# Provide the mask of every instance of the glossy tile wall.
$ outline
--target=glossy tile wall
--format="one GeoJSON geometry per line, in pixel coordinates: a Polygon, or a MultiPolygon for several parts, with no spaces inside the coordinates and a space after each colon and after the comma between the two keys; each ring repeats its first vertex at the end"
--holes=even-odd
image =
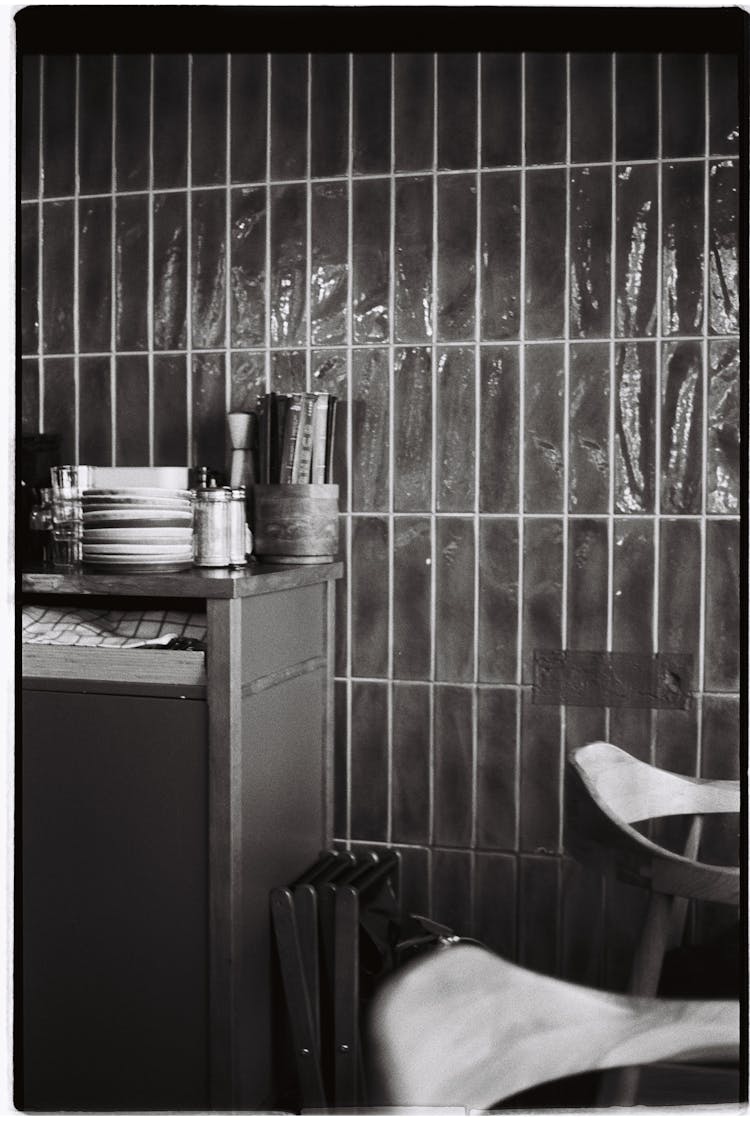
{"type": "MultiPolygon", "coordinates": [[[[225,411],[250,406],[262,390],[328,389],[343,401],[336,459],[346,577],[339,587],[336,668],[336,833],[343,842],[400,847],[407,903],[533,966],[618,985],[642,905],[637,889],[610,889],[562,858],[561,780],[565,748],[602,736],[676,771],[730,778],[738,769],[739,392],[737,76],[731,56],[688,54],[364,54],[27,56],[22,68],[20,390],[23,429],[60,432],[65,459],[104,464],[225,462],[225,411]],[[694,698],[689,712],[534,705],[531,693],[533,651],[538,648],[684,652],[694,656],[694,698]]],[[[707,834],[707,854],[732,858],[736,841],[728,828],[707,834]]],[[[693,922],[707,931],[723,917],[702,911],[693,922]]]]}

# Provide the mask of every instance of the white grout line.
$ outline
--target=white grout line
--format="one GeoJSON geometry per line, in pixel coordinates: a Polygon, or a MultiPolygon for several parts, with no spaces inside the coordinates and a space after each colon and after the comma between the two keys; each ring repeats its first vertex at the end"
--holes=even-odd
{"type": "Polygon", "coordinates": [[[395,55],[390,53],[390,166],[389,263],[388,311],[389,319],[388,371],[388,513],[387,524],[388,546],[388,567],[387,672],[389,683],[387,689],[387,812],[386,835],[388,843],[392,843],[393,823],[393,727],[394,693],[393,678],[394,656],[394,599],[395,581],[394,577],[395,525],[393,516],[395,504],[395,450],[394,445],[395,423],[394,419],[395,381],[395,225],[396,206],[394,169],[395,171],[395,55]]]}
{"type": "Polygon", "coordinates": [[[311,316],[312,258],[312,64],[312,55],[307,53],[307,83],[306,88],[307,104],[306,127],[306,176],[305,183],[306,215],[305,251],[306,255],[305,309],[306,324],[305,329],[305,392],[311,392],[312,333],[311,316]]]}
{"type": "MultiPolygon", "coordinates": [[[[433,153],[432,178],[433,198],[431,267],[432,271],[431,402],[430,519],[430,571],[431,575],[430,590],[429,747],[429,789],[428,844],[435,845],[436,741],[436,696],[437,660],[436,637],[437,602],[437,476],[438,390],[439,386],[437,341],[439,296],[438,287],[438,258],[439,236],[438,209],[438,100],[439,94],[438,71],[438,55],[433,52],[433,153]]],[[[428,864],[428,900],[432,907],[434,889],[432,859],[428,864]]]]}
{"type": "Polygon", "coordinates": [[[80,288],[79,266],[80,250],[79,173],[80,60],[80,55],[75,55],[74,128],[74,188],[73,211],[73,366],[74,392],[74,463],[80,463],[80,442],[81,432],[80,409],[80,288]]]}
{"type": "Polygon", "coordinates": [[[37,348],[38,368],[38,420],[40,433],[45,430],[44,417],[45,393],[44,360],[44,253],[44,171],[44,89],[45,55],[39,57],[39,111],[38,134],[39,165],[38,170],[37,253],[37,304],[38,326],[37,348]]]}
{"type": "MultiPolygon", "coordinates": [[[[193,245],[192,228],[193,209],[192,174],[192,96],[193,74],[193,54],[188,54],[188,65],[187,119],[186,198],[186,319],[185,323],[186,339],[186,348],[187,380],[190,406],[188,410],[188,437],[190,452],[189,464],[198,464],[198,455],[194,408],[195,404],[193,388],[193,343],[192,304],[192,249],[193,245]]],[[[153,464],[153,431],[152,433],[151,463],[153,464]]],[[[149,397],[153,403],[153,386],[149,397]]]]}
{"type": "Polygon", "coordinates": [[[353,412],[352,393],[353,387],[352,364],[353,316],[353,218],[354,202],[352,169],[353,165],[354,68],[353,55],[348,53],[348,110],[347,225],[347,309],[346,328],[347,426],[346,430],[347,446],[347,493],[345,497],[346,553],[346,649],[347,697],[346,774],[345,811],[345,839],[348,847],[351,841],[352,753],[353,686],[352,679],[352,588],[351,583],[352,561],[352,483],[353,443],[352,428],[353,412]]]}
{"type": "MultiPolygon", "coordinates": [[[[526,259],[526,182],[525,159],[526,131],[526,92],[525,85],[526,55],[522,53],[520,78],[521,86],[521,149],[522,167],[519,178],[520,241],[519,250],[519,321],[518,366],[518,418],[519,428],[518,451],[518,514],[514,515],[517,519],[518,551],[516,659],[516,682],[519,688],[517,699],[515,753],[514,765],[515,837],[515,849],[520,852],[521,780],[521,760],[523,660],[524,648],[523,616],[524,602],[524,556],[525,524],[524,520],[525,462],[524,446],[525,438],[525,405],[526,259]]],[[[518,894],[518,866],[516,872],[516,897],[518,894]]]]}
{"type": "MultiPolygon", "coordinates": [[[[232,204],[231,159],[232,150],[231,139],[232,109],[232,56],[231,52],[226,55],[226,174],[225,201],[225,375],[225,410],[229,414],[232,404],[232,350],[231,346],[232,308],[232,204]]],[[[231,441],[227,443],[227,458],[231,465],[231,441]]]]}
{"type": "MultiPolygon", "coordinates": [[[[155,251],[154,176],[154,114],[155,58],[153,53],[150,57],[149,76],[149,142],[148,177],[148,255],[147,306],[147,341],[148,395],[148,433],[149,463],[153,464],[153,402],[155,329],[154,328],[155,270],[154,255],[155,251]]],[[[191,402],[189,377],[186,373],[185,402],[187,418],[186,461],[191,464],[190,424],[191,402]]]]}
{"type": "MultiPolygon", "coordinates": [[[[657,149],[658,154],[657,169],[657,280],[656,284],[657,304],[655,351],[656,367],[655,429],[653,547],[654,545],[652,639],[653,653],[658,654],[660,637],[659,630],[661,540],[661,424],[663,332],[663,161],[662,76],[662,53],[657,55],[657,149]]],[[[658,710],[651,709],[650,761],[654,765],[657,755],[657,736],[658,710]]]]}
{"type": "Polygon", "coordinates": [[[116,179],[117,171],[116,148],[117,127],[116,116],[117,90],[117,55],[112,56],[112,124],[111,147],[111,268],[110,275],[111,297],[110,340],[110,414],[111,436],[110,456],[112,465],[116,465],[117,437],[117,375],[115,354],[117,346],[117,316],[118,312],[117,295],[117,200],[116,179]]]}
{"type": "MultiPolygon", "coordinates": [[[[563,370],[564,378],[563,401],[563,496],[562,529],[561,616],[561,645],[564,652],[568,646],[569,539],[570,473],[570,376],[570,314],[572,257],[571,248],[571,221],[572,189],[570,163],[571,153],[571,67],[570,54],[566,53],[566,150],[565,193],[566,197],[565,212],[564,254],[565,268],[564,291],[564,354],[563,370]]],[[[558,851],[563,851],[563,792],[567,726],[567,710],[564,704],[559,707],[560,721],[560,737],[558,761],[558,851]]]]}
{"type": "Polygon", "coordinates": [[[705,686],[706,602],[707,590],[707,497],[708,475],[707,466],[708,452],[709,372],[709,350],[710,246],[710,125],[709,58],[708,53],[704,57],[704,142],[705,156],[704,173],[703,324],[701,385],[702,391],[701,470],[700,570],[700,586],[696,714],[696,749],[695,776],[701,776],[703,759],[703,694],[705,686]]]}
{"type": "Polygon", "coordinates": [[[271,166],[272,102],[272,56],[269,52],[266,56],[266,176],[263,184],[266,200],[265,254],[265,388],[268,393],[272,386],[271,350],[272,335],[271,330],[271,307],[272,257],[271,227],[272,215],[271,166]]]}
{"type": "MultiPolygon", "coordinates": [[[[482,251],[482,176],[481,172],[482,110],[481,84],[482,78],[482,54],[477,53],[476,91],[477,115],[475,183],[476,187],[475,289],[474,374],[474,508],[473,512],[474,548],[473,599],[473,685],[479,682],[479,655],[480,515],[480,467],[481,449],[480,428],[481,406],[481,353],[479,345],[481,338],[482,287],[481,283],[482,251]]],[[[469,929],[475,931],[476,909],[476,865],[475,850],[477,841],[478,775],[479,739],[478,690],[473,687],[471,697],[471,814],[469,900],[469,929]]]]}
{"type": "MultiPolygon", "coordinates": [[[[610,85],[612,121],[611,144],[612,163],[610,181],[611,186],[610,215],[611,228],[610,247],[610,329],[609,352],[609,418],[608,497],[606,643],[607,651],[613,651],[614,610],[615,499],[616,449],[616,434],[615,417],[618,388],[615,375],[617,346],[616,341],[616,279],[617,257],[617,178],[615,164],[617,128],[616,77],[616,56],[613,52],[611,56],[611,70],[610,85]]],[[[610,741],[611,710],[608,706],[605,710],[605,740],[610,741]]]]}

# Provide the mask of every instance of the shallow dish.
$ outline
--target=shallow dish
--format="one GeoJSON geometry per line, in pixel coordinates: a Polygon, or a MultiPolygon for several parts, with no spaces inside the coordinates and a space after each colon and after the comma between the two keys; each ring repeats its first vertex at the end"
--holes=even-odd
{"type": "Polygon", "coordinates": [[[100,544],[129,544],[157,544],[162,542],[166,544],[191,543],[193,535],[192,527],[166,527],[158,525],[145,528],[116,527],[112,528],[96,529],[83,528],[83,543],[100,544]]]}
{"type": "Polygon", "coordinates": [[[162,544],[155,543],[147,544],[141,544],[127,543],[123,544],[107,543],[101,544],[84,542],[82,547],[84,555],[94,555],[115,557],[123,555],[130,556],[167,555],[184,555],[192,550],[191,544],[182,542],[162,544]]]}
{"type": "Polygon", "coordinates": [[[181,562],[168,561],[160,562],[133,562],[103,563],[99,561],[83,560],[88,570],[104,572],[110,572],[114,570],[123,574],[150,573],[168,573],[184,571],[194,566],[192,560],[181,562]]]}
{"type": "Polygon", "coordinates": [[[192,492],[188,490],[153,487],[123,487],[121,488],[86,488],[83,492],[83,499],[89,498],[140,499],[173,499],[192,500],[192,492]]]}

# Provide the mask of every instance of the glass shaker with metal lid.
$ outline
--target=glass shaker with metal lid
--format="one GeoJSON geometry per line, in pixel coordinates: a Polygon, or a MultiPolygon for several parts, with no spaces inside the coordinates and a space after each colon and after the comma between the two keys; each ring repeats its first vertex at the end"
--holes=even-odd
{"type": "Polygon", "coordinates": [[[209,485],[196,487],[193,505],[194,521],[193,548],[195,565],[209,567],[227,567],[230,562],[230,526],[231,488],[209,485]]]}

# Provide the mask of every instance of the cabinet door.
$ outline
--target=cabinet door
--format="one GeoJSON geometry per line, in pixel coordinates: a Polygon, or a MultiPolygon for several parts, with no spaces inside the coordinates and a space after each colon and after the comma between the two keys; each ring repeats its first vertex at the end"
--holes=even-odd
{"type": "Polygon", "coordinates": [[[20,783],[21,888],[18,918],[19,1015],[16,1105],[27,1110],[204,1110],[207,1106],[207,784],[206,707],[202,700],[23,690],[20,783]]]}

